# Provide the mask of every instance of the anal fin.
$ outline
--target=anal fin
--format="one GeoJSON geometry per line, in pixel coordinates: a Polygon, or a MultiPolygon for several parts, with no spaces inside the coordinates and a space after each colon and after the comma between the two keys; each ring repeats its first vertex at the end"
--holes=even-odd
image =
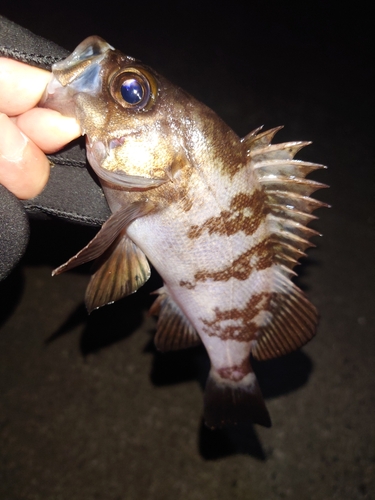
{"type": "Polygon", "coordinates": [[[217,371],[212,367],[205,387],[204,404],[204,418],[206,425],[210,428],[215,429],[243,423],[255,423],[267,427],[271,427],[272,423],[267,409],[264,402],[258,382],[254,373],[250,372],[238,381],[231,380],[221,377],[217,371]]]}
{"type": "Polygon", "coordinates": [[[87,288],[85,298],[86,306],[89,312],[106,304],[111,303],[137,291],[149,278],[151,273],[150,267],[146,257],[142,251],[127,236],[124,230],[107,250],[95,261],[94,268],[94,272],[87,288]]]}
{"type": "Polygon", "coordinates": [[[157,331],[154,340],[155,345],[157,349],[164,352],[167,351],[183,349],[199,345],[201,341],[195,329],[180,308],[169,295],[165,286],[155,292],[159,295],[149,310],[150,314],[158,316],[157,331]]]}

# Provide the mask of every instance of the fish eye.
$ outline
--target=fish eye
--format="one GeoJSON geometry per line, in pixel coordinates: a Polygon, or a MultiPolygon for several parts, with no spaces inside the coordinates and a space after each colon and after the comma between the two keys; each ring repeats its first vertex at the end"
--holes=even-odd
{"type": "Polygon", "coordinates": [[[142,101],[144,94],[144,90],[142,86],[139,81],[134,78],[128,78],[122,83],[121,88],[121,94],[125,102],[132,104],[137,104],[142,101]]]}
{"type": "Polygon", "coordinates": [[[134,68],[128,68],[117,73],[111,78],[109,86],[111,94],[115,101],[123,107],[127,109],[132,109],[136,111],[142,110],[147,111],[151,108],[155,100],[157,93],[157,84],[155,79],[148,70],[134,68]]]}

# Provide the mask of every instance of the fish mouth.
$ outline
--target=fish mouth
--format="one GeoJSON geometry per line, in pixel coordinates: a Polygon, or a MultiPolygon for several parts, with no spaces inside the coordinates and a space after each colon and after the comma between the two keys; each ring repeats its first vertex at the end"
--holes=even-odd
{"type": "Polygon", "coordinates": [[[93,96],[98,95],[102,87],[102,82],[101,67],[103,59],[107,57],[109,53],[115,50],[112,46],[99,37],[95,36],[87,37],[66,59],[56,63],[52,66],[52,77],[46,88],[41,100],[37,106],[53,109],[66,116],[76,117],[76,113],[74,100],[74,96],[78,93],[83,92],[93,96]]]}
{"type": "MultiPolygon", "coordinates": [[[[87,70],[89,66],[98,66],[106,56],[109,51],[114,51],[115,49],[103,39],[97,36],[90,36],[80,43],[72,53],[65,59],[52,65],[52,71],[55,77],[63,87],[69,84],[76,80],[87,70]]],[[[90,74],[84,78],[86,79],[90,79],[90,74]]],[[[80,82],[81,85],[85,83],[80,82]]]]}

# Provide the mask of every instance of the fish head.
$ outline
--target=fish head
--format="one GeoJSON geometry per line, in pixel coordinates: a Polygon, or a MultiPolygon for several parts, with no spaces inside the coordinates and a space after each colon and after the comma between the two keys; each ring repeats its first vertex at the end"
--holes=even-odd
{"type": "Polygon", "coordinates": [[[97,36],[91,36],[82,42],[68,58],[53,65],[52,70],[52,78],[39,105],[60,111],[63,115],[74,117],[81,126],[82,133],[87,135],[87,155],[90,163],[102,182],[116,185],[131,190],[141,190],[156,187],[170,180],[178,170],[175,165],[181,164],[181,158],[185,156],[183,142],[183,130],[188,120],[184,111],[188,97],[186,93],[163,78],[150,68],[133,58],[125,55],[97,36]]]}

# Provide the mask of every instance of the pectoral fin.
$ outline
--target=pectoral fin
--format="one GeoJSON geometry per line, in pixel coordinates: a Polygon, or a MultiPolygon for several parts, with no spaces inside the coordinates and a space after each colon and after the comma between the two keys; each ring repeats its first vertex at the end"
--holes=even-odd
{"type": "Polygon", "coordinates": [[[94,265],[95,269],[88,286],[86,290],[85,300],[87,309],[90,313],[95,309],[118,300],[137,291],[149,278],[151,273],[149,264],[145,255],[126,235],[124,230],[112,244],[97,260],[94,265]]]}
{"type": "Polygon", "coordinates": [[[134,203],[115,213],[105,222],[100,230],[97,234],[84,248],[62,265],[53,271],[52,274],[54,276],[95,259],[102,255],[110,246],[121,232],[127,228],[135,219],[146,215],[154,209],[154,205],[149,202],[142,201],[134,203]]]}
{"type": "Polygon", "coordinates": [[[196,331],[179,307],[170,296],[166,288],[163,287],[155,292],[159,295],[149,310],[150,314],[159,316],[157,326],[157,330],[154,341],[157,349],[163,351],[178,350],[198,345],[202,342],[196,331]]]}

